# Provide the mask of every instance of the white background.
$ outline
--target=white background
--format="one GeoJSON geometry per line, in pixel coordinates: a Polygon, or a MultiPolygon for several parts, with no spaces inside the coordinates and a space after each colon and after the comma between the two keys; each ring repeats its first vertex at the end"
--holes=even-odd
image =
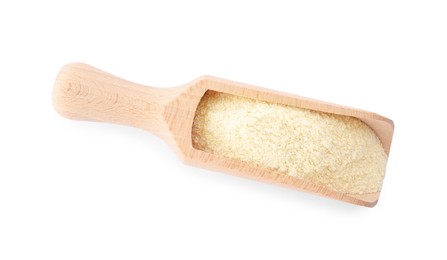
{"type": "Polygon", "coordinates": [[[0,111],[1,115],[0,154],[0,259],[342,259],[381,259],[385,258],[446,259],[446,204],[447,194],[445,105],[447,81],[447,9],[445,1],[200,1],[1,1],[0,6],[0,111]],[[154,136],[141,130],[115,125],[67,120],[54,112],[51,102],[52,85],[60,67],[71,61],[85,62],[124,78],[150,86],[165,87],[180,85],[204,74],[208,74],[314,98],[373,111],[393,119],[396,126],[386,177],[379,203],[374,209],[365,208],[282,188],[183,165],[169,147],[154,136]]]}

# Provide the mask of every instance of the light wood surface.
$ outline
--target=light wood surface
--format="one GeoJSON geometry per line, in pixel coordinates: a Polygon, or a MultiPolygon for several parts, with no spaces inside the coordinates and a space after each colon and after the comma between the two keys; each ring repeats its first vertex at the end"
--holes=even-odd
{"type": "Polygon", "coordinates": [[[144,86],[121,79],[85,64],[79,63],[72,63],[63,67],[57,77],[53,92],[53,103],[56,110],[62,115],[71,119],[107,122],[137,127],[148,131],[160,137],[174,149],[183,162],[192,165],[280,185],[368,207],[372,207],[377,203],[380,193],[359,195],[347,194],[331,190],[321,185],[313,184],[303,180],[294,178],[285,174],[259,168],[250,164],[197,150],[192,145],[191,131],[196,109],[202,97],[207,90],[212,90],[245,97],[330,113],[352,116],[358,118],[370,126],[375,132],[381,141],[387,154],[389,154],[394,127],[391,120],[377,114],[361,110],[311,99],[232,81],[209,76],[204,76],[182,86],[170,88],[156,88],[144,86]]]}

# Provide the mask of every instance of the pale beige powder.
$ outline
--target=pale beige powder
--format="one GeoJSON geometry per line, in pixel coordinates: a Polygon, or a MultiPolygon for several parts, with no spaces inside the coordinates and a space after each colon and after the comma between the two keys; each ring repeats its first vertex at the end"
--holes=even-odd
{"type": "Polygon", "coordinates": [[[318,184],[324,185],[331,189],[345,193],[356,194],[372,193],[380,191],[385,172],[387,156],[379,140],[371,128],[356,118],[325,113],[277,104],[270,103],[207,90],[197,109],[192,131],[193,145],[197,149],[254,164],[260,167],[283,173],[318,184]]]}

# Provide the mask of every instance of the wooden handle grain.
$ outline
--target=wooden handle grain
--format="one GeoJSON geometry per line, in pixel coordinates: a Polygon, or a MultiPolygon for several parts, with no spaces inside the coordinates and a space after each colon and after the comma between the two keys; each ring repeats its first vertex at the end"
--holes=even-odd
{"type": "Polygon", "coordinates": [[[59,73],[56,79],[53,92],[53,103],[56,111],[67,118],[79,120],[99,121],[125,125],[141,128],[157,134],[164,130],[162,115],[164,108],[163,100],[164,94],[164,89],[151,88],[124,80],[85,64],[79,63],[72,63],[63,67],[59,73]]]}

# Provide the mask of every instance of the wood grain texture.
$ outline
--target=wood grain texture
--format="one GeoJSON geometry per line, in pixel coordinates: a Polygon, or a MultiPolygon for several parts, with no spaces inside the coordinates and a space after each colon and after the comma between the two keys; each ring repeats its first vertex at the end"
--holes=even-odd
{"type": "Polygon", "coordinates": [[[204,76],[182,86],[170,88],[154,88],[141,85],[124,80],[82,63],[72,63],[63,67],[59,73],[56,80],[53,93],[53,103],[56,110],[62,115],[71,119],[107,122],[132,126],[146,130],[160,137],[174,149],[182,161],[191,165],[224,172],[257,180],[276,184],[328,197],[363,206],[372,207],[377,203],[380,193],[359,195],[347,194],[331,190],[324,186],[315,184],[277,172],[260,168],[250,164],[195,149],[192,145],[191,131],[196,109],[202,97],[207,90],[212,90],[249,98],[330,113],[356,117],[370,126],[375,132],[381,141],[386,153],[389,154],[394,127],[393,121],[374,113],[321,101],[209,76],[204,76]]]}

